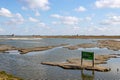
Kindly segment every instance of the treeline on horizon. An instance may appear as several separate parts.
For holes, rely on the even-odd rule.
[[[118,38],[119,40],[120,36],[120,35],[17,35],[11,34],[13,35],[0,35],[0,37],[21,37],[19,38],[26,37],[30,37],[33,38],[31,37],[36,38]]]

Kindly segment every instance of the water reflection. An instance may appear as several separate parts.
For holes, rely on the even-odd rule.
[[[89,74],[84,73],[84,70],[81,70],[81,76],[82,80],[94,80],[94,70],[93,70],[91,75]]]

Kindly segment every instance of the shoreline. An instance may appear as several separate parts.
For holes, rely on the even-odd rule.
[[[24,35],[20,35],[22,36],[18,35],[14,36],[8,35],[1,35],[0,38],[66,38],[77,39],[81,38],[79,39],[120,39],[120,36],[106,36],[102,35],[98,36],[92,35],[93,36],[89,35],[91,36],[87,35],[89,36],[83,35],[65,35],[51,36],[47,36],[33,35],[28,35],[30,36]]]

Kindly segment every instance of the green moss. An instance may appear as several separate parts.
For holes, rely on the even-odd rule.
[[[4,71],[0,71],[0,80],[22,80],[24,79],[19,78],[7,73]]]

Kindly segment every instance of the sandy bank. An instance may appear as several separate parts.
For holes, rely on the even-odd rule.
[[[28,48],[20,49],[22,48],[18,49],[21,53],[21,54],[25,54],[29,52],[38,51],[42,51],[50,49],[57,47],[64,46],[68,44],[62,44],[58,45],[52,46],[38,47],[32,48]]]
[[[9,50],[16,50],[16,48],[12,46],[8,45],[0,45],[0,52],[3,52]]]
[[[94,67],[92,67],[92,63],[93,62],[84,60],[83,65],[81,65],[81,59],[79,58],[69,59],[65,61],[67,62],[43,62],[40,64],[46,65],[57,66],[61,67],[65,69],[78,69],[93,70],[102,72],[106,72],[111,70],[111,69],[107,67],[101,66],[98,64],[103,64],[107,63],[107,59],[108,60],[111,58],[115,58],[118,56],[116,55],[95,55],[95,58]]]
[[[64,46],[68,44],[59,44],[61,45],[49,46],[40,47],[26,48],[17,48],[12,46],[6,45],[0,45],[0,52],[4,52],[10,50],[17,50],[21,53],[19,54],[25,54],[29,52],[38,51],[42,51],[50,49],[57,47]]]

